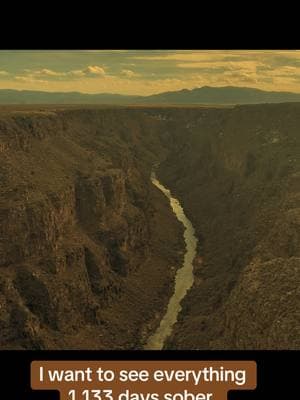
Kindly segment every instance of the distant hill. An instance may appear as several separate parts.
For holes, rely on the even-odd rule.
[[[213,87],[206,86],[190,90],[185,89],[180,91],[171,92],[167,92],[155,95],[149,96],[146,99],[147,102],[160,103],[189,104],[244,104],[267,103],[296,102],[300,102],[300,93],[280,92],[263,91],[258,89],[242,87]]]
[[[244,87],[213,87],[205,86],[200,88],[196,88],[191,90],[185,89],[179,91],[167,92],[149,96],[129,96],[125,95],[104,93],[100,94],[88,94],[77,92],[52,92],[0,89],[0,104],[244,104],[267,103],[296,102],[300,102],[300,93],[265,91],[257,89]]]
[[[0,89],[0,104],[125,104],[139,100],[139,96],[129,96],[117,94],[88,94],[77,92],[51,92],[37,91]]]

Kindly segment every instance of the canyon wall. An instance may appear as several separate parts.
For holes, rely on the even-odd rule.
[[[79,109],[4,111],[0,116],[1,148],[1,189],[0,310],[1,348],[138,348],[151,330],[157,325],[171,295],[175,271],[181,260],[183,243],[180,224],[175,220],[164,196],[157,191],[150,182],[151,165],[165,152],[157,134],[159,122],[135,110]]]
[[[200,240],[200,256],[195,264],[195,284],[184,300],[180,319],[166,347],[184,349],[259,349],[300,348],[300,253],[299,249],[300,229],[300,165],[299,161],[300,149],[300,104],[240,106],[229,109],[210,109],[199,111],[182,132],[185,139],[177,140],[178,146],[161,166],[160,176],[181,200],[187,214],[195,226]]]

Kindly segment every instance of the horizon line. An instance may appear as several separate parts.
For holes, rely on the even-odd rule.
[[[178,90],[170,91],[164,91],[148,95],[136,94],[126,94],[115,92],[84,92],[71,90],[69,91],[56,91],[48,90],[26,89],[18,89],[4,88],[0,88],[0,91],[4,91],[27,92],[31,92],[54,93],[61,93],[66,94],[73,93],[85,95],[115,95],[127,97],[150,97],[166,93],[174,93],[184,91],[190,92],[197,89],[210,88],[215,88],[213,89],[222,88],[232,88],[247,89],[251,89],[269,93],[275,92],[280,93],[285,93],[300,94],[300,92],[296,92],[283,90],[265,90],[257,87],[247,86],[238,86],[228,85],[216,86],[205,85],[201,86],[197,86],[191,89],[183,88]]]

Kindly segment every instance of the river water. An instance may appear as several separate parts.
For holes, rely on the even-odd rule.
[[[184,228],[185,254],[183,264],[181,268],[177,270],[175,281],[174,293],[169,301],[167,310],[161,321],[159,326],[152,336],[148,340],[144,348],[150,350],[160,350],[163,348],[165,341],[172,331],[173,325],[176,323],[178,315],[181,310],[181,302],[184,297],[193,284],[194,280],[193,267],[193,261],[196,256],[197,244],[198,241],[196,237],[194,228],[190,220],[186,216],[179,200],[172,196],[170,190],[160,183],[153,171],[151,177],[152,183],[169,199],[170,205],[177,219],[183,224]]]

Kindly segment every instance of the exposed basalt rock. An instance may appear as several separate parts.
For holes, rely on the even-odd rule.
[[[160,141],[155,125],[144,113],[127,110],[85,109],[75,110],[63,109],[38,111],[6,111],[0,115],[1,152],[1,193],[0,306],[1,348],[123,348],[138,347],[144,339],[140,332],[147,332],[163,310],[171,293],[175,259],[180,266],[180,256],[176,251],[182,244],[180,224],[175,221],[165,198],[157,195],[149,180],[152,163],[167,150],[157,145]],[[151,300],[153,293],[152,286],[141,289],[146,270],[150,271],[158,290],[164,293],[154,305]],[[163,241],[155,242],[170,228],[174,233],[169,244],[176,257],[165,251]],[[167,227],[159,233],[159,225],[150,221],[166,213]],[[139,300],[145,311],[135,315],[135,305]],[[147,138],[143,130],[149,125]]]
[[[26,199],[23,202],[19,201],[14,201],[13,206],[9,205],[1,209],[1,236],[4,240],[1,256],[0,265],[8,265],[13,263],[22,262],[29,257],[34,256],[42,257],[56,249],[68,229],[69,231],[74,223],[74,193],[71,191],[59,193],[47,193],[43,195],[38,192],[38,198],[31,201]]]
[[[53,329],[57,329],[56,322],[56,318],[55,311],[52,307],[51,301],[48,290],[46,285],[32,273],[25,268],[19,267],[16,273],[16,276],[13,282],[16,289],[19,293],[22,299],[24,304],[32,313],[32,314],[36,315],[41,322],[49,326]]]
[[[111,213],[122,214],[126,200],[125,197],[125,182],[126,180],[123,172],[118,169],[109,169],[104,173],[94,176],[82,177],[78,177],[75,187],[76,209],[78,218],[83,225],[105,223]]]
[[[300,349],[300,311],[298,306],[300,302],[300,258],[290,257],[288,259],[280,258],[274,258],[270,261],[262,262],[258,260],[254,260],[246,267],[241,276],[238,283],[232,291],[225,307],[225,320],[222,338],[210,344],[215,348],[224,348],[247,349],[251,348],[260,349]]]
[[[91,286],[91,290],[97,295],[101,294],[101,285],[103,278],[103,273],[101,273],[101,266],[97,261],[95,258],[94,254],[87,248],[85,248],[85,262],[87,270],[88,278]]]
[[[300,189],[299,174],[299,147],[300,108],[298,104],[282,104],[278,105],[242,106],[231,109],[202,110],[192,129],[186,130],[189,139],[177,137],[177,146],[161,166],[160,176],[181,200],[188,216],[196,227],[197,233],[202,235],[201,252],[204,262],[195,266],[196,283],[183,302],[183,309],[172,336],[165,346],[169,348],[199,349],[230,348],[236,349],[299,348],[299,296],[295,291],[300,282],[299,257],[299,193]],[[255,291],[251,291],[252,279],[259,283]],[[292,293],[293,303],[285,296],[285,292]]]

